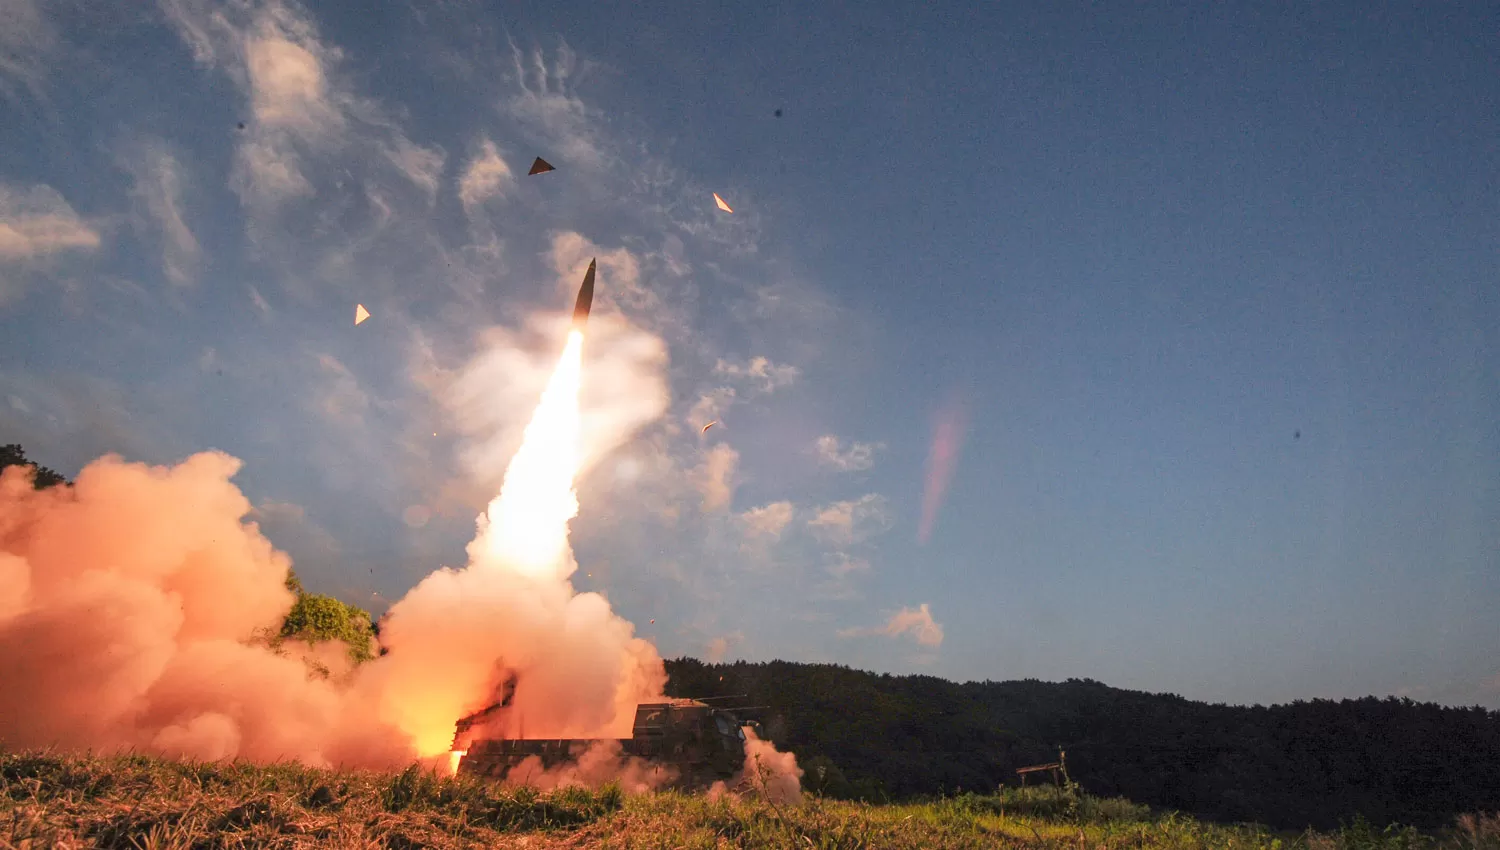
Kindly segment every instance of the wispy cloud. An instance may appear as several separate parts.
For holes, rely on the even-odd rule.
[[[694,481],[702,498],[702,509],[706,514],[726,509],[730,505],[736,484],[735,477],[739,459],[738,452],[724,442],[715,445],[706,452],[702,462],[694,471]]]
[[[26,189],[0,184],[0,260],[16,261],[31,260],[67,250],[91,250],[100,246],[99,232],[85,223],[57,191],[46,185],[37,185]]]
[[[127,144],[121,158],[121,165],[132,178],[131,196],[137,207],[138,229],[149,234],[159,242],[164,275],[172,283],[180,286],[192,283],[201,271],[202,251],[197,239],[188,225],[182,199],[185,177],[181,165],[160,140],[140,140]]]
[[[232,3],[211,3],[204,0],[159,0],[162,11],[202,67],[223,71],[235,84],[250,112],[239,133],[230,184],[248,215],[247,230],[260,260],[282,271],[282,283],[298,291],[318,282],[360,287],[367,294],[392,287],[397,270],[411,268],[415,259],[441,253],[429,217],[439,191],[446,157],[441,148],[415,143],[379,101],[358,93],[343,71],[344,51],[324,42],[307,11],[289,0],[242,0]]]
[[[756,356],[742,363],[719,359],[715,365],[714,372],[727,378],[741,380],[761,391],[767,393],[794,383],[800,374],[800,368],[791,365],[774,363],[764,356]]]
[[[541,131],[549,150],[557,152],[550,160],[573,167],[595,169],[603,167],[608,158],[598,136],[603,118],[577,95],[576,88],[596,66],[582,59],[564,42],[560,44],[550,64],[541,51],[524,51],[512,41],[510,45],[514,78],[518,90],[506,104],[510,113]]]
[[[480,146],[480,152],[472,159],[462,175],[459,185],[459,196],[462,203],[472,216],[475,208],[492,198],[503,196],[514,179],[510,168],[502,157],[496,145],[490,139],[484,139]]]
[[[841,440],[836,435],[825,435],[818,438],[815,445],[820,464],[845,472],[869,470],[874,466],[874,455],[885,447],[880,443],[852,442],[847,449],[841,447]]]
[[[944,641],[944,631],[942,625],[933,619],[928,603],[923,603],[917,608],[904,608],[892,615],[884,625],[879,627],[853,628],[838,631],[839,636],[845,638],[868,636],[879,636],[898,637],[909,634],[919,645],[936,648]]]
[[[35,185],[25,189],[0,183],[0,304],[21,293],[27,277],[44,269],[58,255],[71,252],[92,252],[99,248],[101,241],[100,233],[81,218],[57,191],[46,185]]]

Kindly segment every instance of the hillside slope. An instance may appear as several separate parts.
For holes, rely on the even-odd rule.
[[[1089,680],[955,683],[931,677],[879,675],[838,666],[781,662],[708,665],[689,658],[668,661],[671,694],[699,696],[746,694],[749,703],[768,706],[760,715],[773,740],[797,753],[810,785],[834,795],[875,800],[1016,784],[1015,767],[1056,760],[1058,747],[1065,748],[1070,775],[1091,793],[1129,799],[1217,819],[1256,821],[1287,829],[1332,828],[1360,814],[1379,824],[1398,822],[1431,828],[1467,811],[1500,809],[1500,712],[1442,707],[1391,698],[1303,702],[1271,707],[1209,705],[1174,696],[1122,690]]]

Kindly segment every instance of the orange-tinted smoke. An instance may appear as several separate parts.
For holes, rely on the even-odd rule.
[[[13,466],[0,476],[0,745],[6,748],[54,747],[105,752],[132,749],[196,758],[297,759],[313,765],[381,766],[401,763],[415,754],[402,735],[331,681],[311,678],[301,658],[276,654],[251,642],[258,629],[276,629],[295,599],[283,585],[290,561],[244,519],[252,505],[230,481],[240,461],[220,453],[207,451],[170,468],[125,463],[114,455],[99,459],[80,472],[74,486],[32,490],[26,470]]]
[[[930,538],[945,497],[962,445],[967,427],[967,411],[961,403],[953,402],[939,411],[935,421],[933,441],[930,449],[927,466],[927,473],[918,532],[919,542],[926,543]]]

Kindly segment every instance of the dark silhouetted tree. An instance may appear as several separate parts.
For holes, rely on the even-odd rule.
[[[38,464],[27,459],[22,446],[18,444],[7,444],[0,447],[0,470],[13,466],[30,467],[33,471],[33,485],[37,490],[68,483],[65,477],[50,468]]]

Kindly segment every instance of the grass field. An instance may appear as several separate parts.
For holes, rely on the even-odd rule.
[[[1260,828],[1208,825],[1180,815],[1152,813],[1128,801],[1072,796],[1050,788],[1006,789],[996,795],[968,795],[919,804],[872,805],[808,798],[797,804],[777,804],[757,799],[710,799],[671,793],[627,795],[612,786],[598,791],[571,788],[541,795],[529,789],[509,791],[464,780],[438,779],[413,769],[397,774],[322,771],[293,764],[264,765],[175,762],[141,756],[96,757],[27,753],[0,755],[0,848],[237,848],[241,847],[420,848],[497,847],[554,848],[937,848],[1014,847],[1098,850],[1133,848],[1275,848],[1279,850],[1500,850],[1500,816],[1466,818],[1438,836],[1407,830],[1374,830],[1359,822],[1335,834],[1274,835]]]

